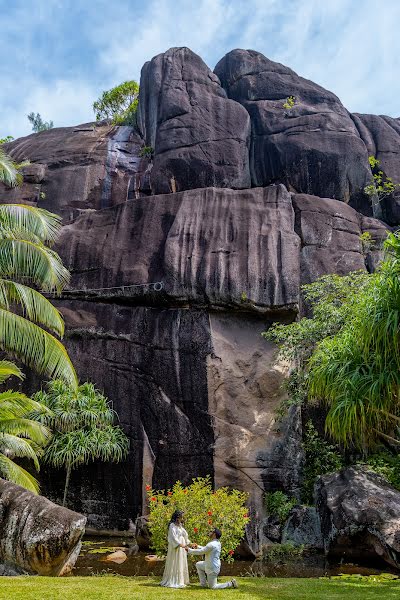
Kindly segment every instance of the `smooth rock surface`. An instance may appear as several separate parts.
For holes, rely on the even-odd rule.
[[[291,511],[282,530],[282,543],[291,543],[297,546],[303,546],[315,550],[323,550],[324,546],[321,529],[320,519],[315,507],[309,506],[296,506]]]
[[[337,199],[346,202],[361,202],[358,198],[364,196],[363,189],[372,178],[366,148],[349,114],[336,96],[318,85],[299,76],[289,68],[268,59],[259,52],[238,49],[230,52],[216,64],[215,71],[227,93],[228,97],[242,104],[249,113],[252,125],[250,160],[252,186],[262,186],[281,181],[292,191]],[[289,96],[295,96],[295,106],[286,110],[283,105]]]
[[[51,576],[64,575],[72,569],[80,550],[82,536],[85,530],[86,517],[67,509],[52,503],[46,498],[34,494],[10,482],[0,479],[0,561],[10,565],[14,570],[32,574]]]
[[[205,187],[250,188],[249,155],[248,151],[250,130],[250,120],[247,111],[239,104],[228,98],[217,77],[197,55],[187,48],[173,48],[155,57],[142,67],[138,114],[138,125],[146,145],[154,149],[154,163],[151,175],[151,186],[155,194],[172,192]]]
[[[389,485],[383,478],[363,467],[351,467],[340,472],[321,477],[317,482],[315,490],[317,510],[320,516],[322,533],[324,541],[325,551],[330,554],[338,554],[358,556],[377,556],[393,566],[400,568],[400,492]]]

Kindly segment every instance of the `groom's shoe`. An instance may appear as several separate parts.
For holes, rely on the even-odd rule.
[[[238,584],[235,578],[232,578],[231,581],[232,587],[236,589],[237,587],[238,589]]]

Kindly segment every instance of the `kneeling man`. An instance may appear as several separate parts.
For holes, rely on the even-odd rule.
[[[192,555],[204,555],[205,557],[204,561],[197,562],[196,567],[199,577],[200,583],[202,587],[208,587],[211,589],[236,588],[238,587],[236,580],[232,579],[228,582],[218,584],[217,579],[220,571],[221,563],[220,559],[221,549],[221,545],[220,540],[221,536],[221,532],[217,527],[209,532],[210,541],[205,547],[188,548],[188,553]]]

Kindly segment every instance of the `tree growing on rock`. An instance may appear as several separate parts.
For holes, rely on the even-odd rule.
[[[135,80],[126,81],[111,89],[103,92],[99,99],[93,103],[93,108],[97,121],[105,119],[109,120],[115,125],[135,125],[139,91],[139,85]]]
[[[96,460],[118,462],[126,456],[130,442],[120,427],[114,425],[115,415],[106,397],[98,391],[92,383],[84,383],[74,390],[64,382],[59,380],[53,380],[47,384],[47,391],[40,391],[35,394],[34,400],[49,409],[48,413],[41,413],[35,416],[37,420],[51,429],[53,433],[53,437],[44,451],[42,461],[54,467],[66,469],[66,476],[63,499],[63,506],[65,506],[72,469]]]
[[[27,117],[30,122],[32,126],[32,131],[36,133],[37,133],[51,129],[54,127],[53,121],[49,121],[49,122],[44,121],[39,113],[37,113],[31,112]]]

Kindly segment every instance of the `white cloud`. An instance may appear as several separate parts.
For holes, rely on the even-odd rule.
[[[379,4],[377,0],[337,0],[323,3],[319,0],[204,0],[149,0],[145,3],[128,0],[119,0],[117,4],[104,0],[64,2],[60,0],[31,0],[32,11],[26,10],[26,2],[15,0],[15,4],[0,0],[10,8],[2,12],[2,36],[0,40],[0,53],[9,58],[1,64],[0,113],[0,135],[23,135],[31,132],[26,116],[29,111],[40,112],[45,120],[52,119],[56,125],[72,125],[92,119],[91,104],[101,91],[126,79],[139,78],[142,63],[173,46],[188,46],[200,55],[211,68],[227,51],[238,47],[255,49],[336,93],[350,111],[398,114],[400,50],[400,38],[397,31],[400,20],[400,2],[392,0]]]

